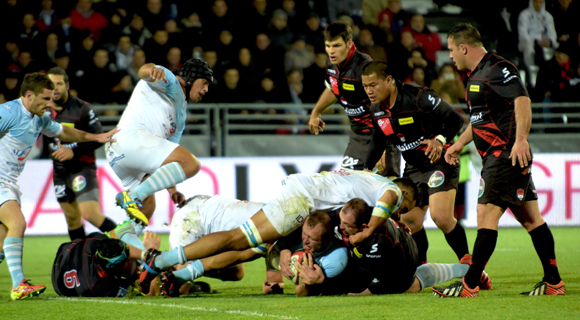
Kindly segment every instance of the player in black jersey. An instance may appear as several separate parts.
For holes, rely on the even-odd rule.
[[[406,226],[391,219],[386,220],[385,224],[378,228],[368,237],[358,245],[354,246],[349,242],[349,238],[368,228],[368,224],[372,214],[372,209],[361,199],[353,199],[346,204],[339,213],[340,221],[340,233],[337,229],[337,237],[342,238],[349,249],[350,254],[347,268],[341,277],[345,281],[342,289],[338,288],[336,292],[340,293],[345,291],[351,294],[389,294],[418,292],[423,289],[451,279],[461,277],[467,272],[468,266],[467,262],[451,264],[420,264],[417,247]],[[481,281],[486,288],[491,288],[491,283],[486,274],[482,272]]]
[[[349,118],[352,131],[348,145],[345,151],[342,165],[342,169],[360,170],[364,168],[365,157],[371,140],[373,127],[371,121],[368,97],[362,88],[361,79],[362,70],[372,59],[367,55],[358,51],[352,40],[352,29],[346,23],[336,22],[329,25],[324,32],[326,51],[329,57],[327,64],[327,78],[325,82],[327,89],[325,89],[312,112],[309,124],[310,132],[317,134],[323,131],[325,124],[321,119],[321,115],[326,108],[338,101]],[[385,157],[386,161],[386,166],[381,174],[385,176],[399,176],[400,170],[400,153],[390,142],[386,147]]]
[[[123,297],[128,293],[138,276],[139,268],[136,260],[141,258],[141,250],[117,239],[111,239],[104,234],[95,232],[82,239],[77,239],[71,242],[63,243],[59,248],[52,269],[52,283],[56,293],[63,296],[102,297]],[[158,248],[161,240],[155,233],[145,232],[143,244],[146,248]]]
[[[385,62],[373,61],[366,66],[362,76],[363,85],[372,103],[371,112],[375,130],[365,167],[371,169],[384,150],[385,140],[389,140],[401,151],[406,163],[403,176],[411,178],[419,187],[421,195],[416,208],[401,218],[411,229],[419,250],[419,259],[425,264],[428,243],[423,223],[427,208],[429,208],[432,219],[445,235],[447,241],[459,259],[470,257],[465,231],[460,223],[454,218],[454,205],[459,175],[459,166],[452,166],[439,158],[452,143],[454,137],[463,125],[464,121],[462,116],[444,101],[431,89],[402,83],[391,76]]]
[[[112,230],[116,227],[116,223],[102,214],[100,209],[98,184],[96,175],[95,152],[102,144],[97,142],[71,143],[53,138],[44,137],[52,153],[54,173],[53,174],[54,188],[57,199],[65,215],[71,240],[86,237],[81,217],[88,221],[104,232]],[[55,85],[52,108],[52,119],[64,125],[92,133],[103,133],[101,124],[90,104],[69,94],[69,77],[62,68],[56,67],[49,70],[48,75]]]
[[[472,140],[483,159],[478,206],[478,232],[473,251],[473,263],[464,279],[447,287],[434,289],[438,295],[448,297],[477,297],[479,289],[476,279],[489,260],[496,246],[498,234],[498,223],[506,208],[510,208],[516,218],[529,233],[544,270],[544,278],[531,291],[522,293],[528,295],[565,295],[565,285],[560,277],[556,261],[553,235],[541,216],[537,201],[537,196],[531,175],[532,156],[527,139],[532,120],[530,98],[515,66],[493,51],[487,52],[482,43],[479,31],[470,24],[459,24],[448,33],[448,45],[451,57],[460,71],[466,69],[470,71],[466,86],[466,98],[470,111],[470,124],[454,145],[449,148],[445,156],[447,162],[454,165],[459,163],[458,157],[463,147]]]

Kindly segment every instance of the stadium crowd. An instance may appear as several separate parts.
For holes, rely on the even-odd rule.
[[[224,1],[139,0],[139,6],[129,0],[73,0],[63,1],[39,0],[35,1],[5,0],[0,11],[0,24],[4,31],[0,37],[2,45],[0,64],[0,103],[18,98],[21,80],[27,72],[46,71],[55,66],[64,68],[71,77],[71,92],[94,104],[126,104],[137,81],[139,68],[147,62],[154,62],[175,72],[190,57],[205,59],[215,72],[214,87],[203,100],[208,103],[315,103],[323,90],[327,59],[322,31],[330,22],[343,21],[351,25],[358,50],[369,55],[374,59],[388,62],[395,78],[420,85],[431,86],[450,103],[464,102],[464,76],[436,54],[446,45],[445,38],[427,25],[425,16],[401,9],[403,0],[357,1],[258,0]],[[519,0],[478,11],[458,1],[440,1],[432,1],[441,7],[449,3],[463,6],[464,15],[480,25],[491,37],[498,35],[488,47],[497,48],[521,69],[529,72],[528,85],[534,102],[575,101],[572,91],[580,84],[579,27],[572,22],[580,6],[570,0]],[[501,18],[492,29],[489,20],[480,16]]]

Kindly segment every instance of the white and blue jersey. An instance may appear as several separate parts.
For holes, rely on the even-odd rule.
[[[42,133],[50,137],[59,136],[63,130],[63,126],[51,119],[49,112],[45,113],[42,117],[36,116],[26,109],[20,98],[0,105],[0,181],[18,186],[17,185],[18,177],[23,170],[28,155],[40,134]]]
[[[126,108],[123,113],[118,126],[121,130],[126,127],[141,128],[148,130],[156,136],[179,144],[180,139],[185,127],[187,106],[186,98],[181,85],[173,73],[164,67],[155,66],[164,70],[167,83],[160,81],[149,82],[147,78],[138,82],[133,92]]]

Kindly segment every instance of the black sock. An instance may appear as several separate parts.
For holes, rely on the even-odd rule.
[[[544,223],[533,230],[529,233],[532,239],[533,244],[542,264],[544,271],[544,276],[543,281],[553,284],[558,284],[561,280],[556,262],[555,249],[555,244],[553,236],[549,228],[546,223]]]
[[[102,224],[98,227],[100,231],[105,232],[107,232],[115,229],[117,225],[114,221],[109,218],[106,217]]]
[[[81,225],[81,227],[77,229],[71,230],[72,229],[68,229],[68,231],[70,239],[74,241],[76,239],[82,239],[86,238],[85,229],[84,231],[84,226]]]
[[[422,264],[427,263],[427,252],[429,245],[429,244],[426,232],[424,228],[421,229],[421,230],[417,232],[412,234],[412,238],[413,238],[417,246],[418,250],[418,256],[419,260]]]
[[[478,286],[483,271],[486,265],[493,253],[496,246],[498,235],[498,231],[489,229],[479,229],[477,235],[473,251],[473,262],[464,278],[466,283],[470,288],[474,288]]]
[[[465,230],[462,225],[458,221],[455,227],[452,231],[445,235],[446,240],[449,245],[458,257],[459,261],[464,255],[469,253],[468,243]]]

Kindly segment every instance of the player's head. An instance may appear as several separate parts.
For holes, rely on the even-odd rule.
[[[330,216],[326,212],[318,211],[307,217],[302,230],[302,238],[303,248],[315,252],[319,251],[324,248],[333,235],[330,232]]]
[[[381,61],[372,61],[363,69],[362,80],[363,87],[369,98],[372,104],[376,104],[380,103],[391,96],[396,89],[396,83],[389,70],[386,63]]]
[[[51,102],[52,97],[52,93],[55,87],[50,78],[46,75],[41,73],[36,72],[34,73],[30,73],[25,75],[21,88],[21,92],[22,100],[25,106],[31,113],[42,117],[48,108],[48,103]]]
[[[469,68],[469,56],[472,52],[473,49],[479,48],[483,48],[483,45],[479,31],[470,24],[460,23],[449,31],[448,36],[448,48],[450,52],[450,57],[455,63],[460,71]]]
[[[190,58],[182,66],[176,73],[184,82],[183,84],[185,88],[186,98],[194,102],[198,102],[207,93],[209,84],[213,82],[213,72],[210,66],[206,62],[199,59]]]
[[[128,262],[134,264],[135,260],[129,259],[129,246],[123,241],[116,239],[106,239],[99,242],[95,254],[95,261],[100,272],[103,272],[108,275],[116,276],[125,275]],[[130,271],[135,271],[132,267]],[[133,272],[128,272],[128,276]]]
[[[55,88],[53,92],[53,101],[56,105],[61,106],[68,100],[68,92],[70,84],[69,83],[69,78],[65,70],[59,67],[52,67],[48,72],[48,76],[54,84]]]
[[[329,57],[330,62],[335,65],[342,63],[347,59],[351,47],[353,43],[352,38],[352,29],[348,24],[341,22],[333,22],[324,30],[325,49]]]
[[[350,200],[344,205],[339,214],[340,220],[341,221],[340,228],[343,234],[347,236],[353,235],[361,231],[366,227],[371,217],[372,213],[372,208],[363,200],[359,198],[355,198]]]
[[[401,214],[406,213],[414,208],[419,195],[419,190],[417,186],[413,181],[413,180],[407,177],[399,178],[392,181],[398,185],[402,192],[403,196],[403,200],[401,204],[396,213]]]

